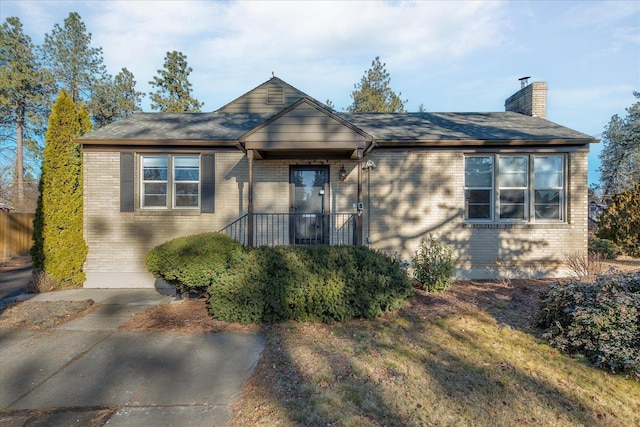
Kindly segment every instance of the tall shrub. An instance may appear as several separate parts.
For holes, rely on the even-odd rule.
[[[640,257],[640,183],[636,183],[635,187],[615,196],[604,213],[599,219],[597,237],[610,240],[622,248],[625,253],[632,256]]]
[[[82,269],[87,253],[87,247],[83,235],[83,201],[82,197],[83,183],[81,146],[75,141],[78,137],[91,130],[90,116],[85,107],[78,108],[67,92],[62,90],[53,106],[46,133],[39,197],[34,224],[34,245],[31,250],[35,275],[43,272],[54,281],[63,285],[79,286],[85,281],[85,275]]]

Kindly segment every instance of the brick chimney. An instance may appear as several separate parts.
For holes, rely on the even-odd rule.
[[[508,98],[505,102],[505,111],[510,111],[546,119],[546,114],[547,82],[538,82],[528,83],[528,77],[520,79],[522,86],[520,90]]]

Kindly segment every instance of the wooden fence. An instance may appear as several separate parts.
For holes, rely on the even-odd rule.
[[[33,234],[33,227],[34,213],[0,213],[0,261],[9,259],[16,256],[28,254],[33,242],[32,238]]]

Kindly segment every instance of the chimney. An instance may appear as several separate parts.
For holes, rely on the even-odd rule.
[[[547,82],[534,82],[530,84],[528,82],[529,77],[524,77],[520,79],[521,85],[521,89],[510,97],[505,102],[505,111],[510,111],[546,119],[546,106]]]

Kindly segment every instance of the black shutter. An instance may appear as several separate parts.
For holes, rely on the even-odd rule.
[[[134,175],[135,171],[134,154],[133,152],[120,152],[120,212],[134,212]]]
[[[215,156],[212,152],[211,154],[202,154],[201,159],[202,176],[201,195],[201,212],[206,213],[213,213],[215,205]]]

